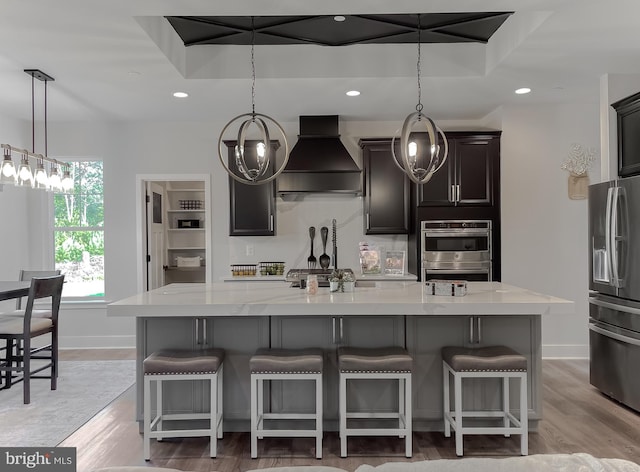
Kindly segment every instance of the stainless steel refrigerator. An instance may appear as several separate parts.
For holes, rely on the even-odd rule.
[[[589,186],[589,237],[590,256],[589,265],[590,277],[589,316],[590,366],[590,382],[608,396],[640,412],[640,176],[636,176]]]

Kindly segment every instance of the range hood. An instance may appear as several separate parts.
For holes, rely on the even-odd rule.
[[[341,141],[338,132],[338,115],[324,115],[322,116],[299,116],[300,132],[297,142],[291,150],[286,168],[277,178],[277,192],[284,198],[292,198],[311,193],[323,193],[362,194],[362,181],[361,170],[355,162]]]

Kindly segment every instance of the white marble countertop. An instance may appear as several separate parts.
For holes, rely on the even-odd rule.
[[[289,315],[299,316],[320,315],[519,315],[569,314],[574,312],[574,302],[497,282],[469,282],[467,294],[461,297],[427,295],[424,289],[424,284],[416,282],[376,282],[373,286],[357,287],[354,292],[331,293],[328,288],[320,288],[316,295],[308,295],[303,289],[291,288],[282,282],[246,283],[228,283],[221,282],[209,284],[173,284],[126,298],[107,305],[107,316],[152,317],[181,316],[254,316]]]

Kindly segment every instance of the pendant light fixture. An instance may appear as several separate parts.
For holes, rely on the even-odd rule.
[[[73,181],[68,164],[64,164],[64,173],[61,179],[59,172],[59,163],[54,159],[47,157],[48,148],[47,109],[47,82],[56,80],[52,77],[37,69],[25,69],[24,72],[31,76],[32,84],[31,102],[32,120],[32,152],[7,144],[1,144],[0,146],[4,151],[4,158],[0,167],[0,184],[7,184],[49,190],[70,192],[73,188]],[[35,78],[44,82],[44,155],[35,153]],[[17,172],[12,159],[12,152],[22,155],[21,162]],[[36,164],[36,171],[32,171],[30,159],[34,160]],[[50,164],[50,173],[46,170],[45,162]]]
[[[0,167],[0,184],[16,185],[18,180],[16,169],[11,157],[11,149],[5,147],[4,152],[4,158]]]
[[[260,185],[274,180],[284,169],[287,163],[289,155],[289,148],[285,133],[281,125],[269,116],[255,112],[255,59],[254,55],[255,35],[254,18],[251,17],[251,52],[252,86],[251,95],[252,111],[235,117],[224,126],[218,140],[218,156],[223,167],[232,178],[241,183],[251,185]],[[271,145],[269,126],[275,127],[284,144],[284,158],[282,163],[273,173],[269,172],[271,161],[275,162],[275,153]],[[235,166],[229,166],[226,154],[226,147],[223,142],[225,133],[229,128],[239,124],[233,162]]]
[[[29,164],[29,158],[27,154],[22,154],[21,164],[18,171],[18,186],[34,188],[34,181],[33,174],[31,168]]]
[[[400,157],[396,155],[396,135],[392,140],[391,147],[394,160],[398,167],[406,173],[412,181],[418,184],[427,183],[432,177],[445,163],[448,155],[448,143],[444,132],[436,125],[434,121],[422,112],[420,74],[421,76],[421,16],[417,14],[417,76],[418,102],[416,106],[416,111],[407,116],[400,131],[399,145]],[[417,135],[416,131],[423,131],[422,135]]]

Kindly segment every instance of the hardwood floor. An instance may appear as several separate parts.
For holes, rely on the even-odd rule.
[[[226,433],[224,439],[218,443],[218,456],[215,460],[208,457],[208,439],[202,438],[164,440],[161,444],[152,440],[152,460],[146,463],[142,458],[142,438],[134,420],[134,390],[131,388],[63,442],[59,446],[77,447],[78,472],[87,472],[99,467],[123,465],[133,465],[167,467],[191,471],[211,471],[238,472],[265,467],[304,465],[328,465],[352,471],[364,463],[375,465],[390,461],[413,461],[444,458],[456,458],[454,438],[445,438],[441,432],[414,432],[414,454],[412,459],[404,458],[404,441],[392,438],[353,438],[349,440],[349,458],[339,458],[340,447],[337,432],[326,432],[323,444],[323,458],[320,462],[314,458],[314,440],[309,438],[267,438],[259,442],[259,459],[249,459],[249,433]],[[540,423],[538,432],[529,434],[529,454],[588,452],[597,457],[617,457],[640,463],[640,414],[612,401],[590,386],[588,380],[588,360],[544,360],[543,375],[544,418]],[[505,457],[519,454],[519,437],[504,438],[500,436],[467,436],[465,440],[465,457]],[[62,355],[64,359],[112,359],[135,358],[135,353],[130,350],[105,350],[101,351],[65,351]]]

